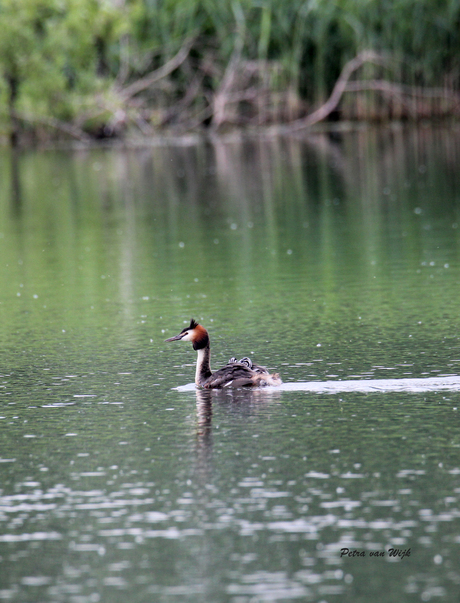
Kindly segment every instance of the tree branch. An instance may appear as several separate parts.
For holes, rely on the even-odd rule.
[[[195,38],[189,38],[180,49],[178,53],[163,65],[146,76],[138,80],[125,88],[118,93],[122,100],[127,100],[142,91],[148,88],[154,83],[170,74],[184,62],[190,51],[195,40]]]
[[[358,69],[366,62],[383,63],[385,58],[372,51],[365,51],[358,54],[356,57],[345,64],[329,98],[324,104],[315,111],[304,118],[296,120],[281,129],[285,130],[294,131],[306,128],[318,122],[323,120],[327,117],[335,110],[339,103],[343,94],[346,90],[348,81],[353,73]]]
[[[390,95],[409,96],[424,98],[439,98],[450,99],[457,102],[460,96],[454,92],[441,88],[423,88],[401,84],[392,83],[386,80],[366,80],[360,81],[347,82],[345,91],[350,92],[356,92],[368,90],[376,90],[386,93]]]

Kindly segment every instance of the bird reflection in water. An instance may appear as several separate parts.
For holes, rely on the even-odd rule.
[[[213,392],[208,390],[204,390],[196,389],[196,404],[198,425],[197,428],[197,439],[205,446],[211,443],[212,433],[212,421],[213,409],[212,404]]]
[[[197,421],[196,444],[196,470],[199,483],[203,485],[209,481],[211,469],[212,453],[212,422],[213,408],[212,404],[213,390],[196,389],[196,396]]]
[[[281,397],[282,392],[274,388],[248,389],[244,388],[223,390],[197,388],[195,391],[196,399],[197,425],[196,430],[196,466],[197,476],[201,484],[208,482],[212,469],[213,431],[212,427],[213,415],[213,405],[217,405],[222,409],[230,406],[232,412],[248,416],[257,414],[259,409],[265,408],[265,403],[273,401]]]

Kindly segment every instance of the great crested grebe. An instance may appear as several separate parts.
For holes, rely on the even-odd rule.
[[[249,386],[279,386],[282,382],[278,373],[270,374],[266,368],[252,363],[251,359],[246,357],[239,360],[231,357],[227,365],[213,373],[210,367],[210,342],[207,330],[193,319],[191,319],[190,325],[182,330],[178,335],[165,340],[166,342],[177,341],[190,341],[197,352],[197,361],[195,379],[195,384],[199,387],[208,389],[215,388]]]

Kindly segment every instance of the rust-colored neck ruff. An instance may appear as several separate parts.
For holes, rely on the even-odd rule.
[[[209,342],[209,338],[208,333],[206,329],[200,325],[197,325],[193,331],[193,336],[192,345],[195,350],[199,350],[203,349],[207,347],[209,348],[210,343]]]

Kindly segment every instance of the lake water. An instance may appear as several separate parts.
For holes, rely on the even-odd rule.
[[[460,387],[428,386],[460,375],[460,130],[420,128],[317,135],[310,138],[183,140],[137,149],[50,150],[0,154],[0,600],[22,603],[189,602],[193,603],[456,601],[460,590]],[[248,356],[282,374],[283,388],[202,392],[185,386],[193,381],[196,354],[188,343],[163,343],[182,329],[192,316],[209,328],[214,369],[233,356]],[[399,380],[417,380],[419,387],[397,388]],[[362,383],[377,382],[374,392]]]

